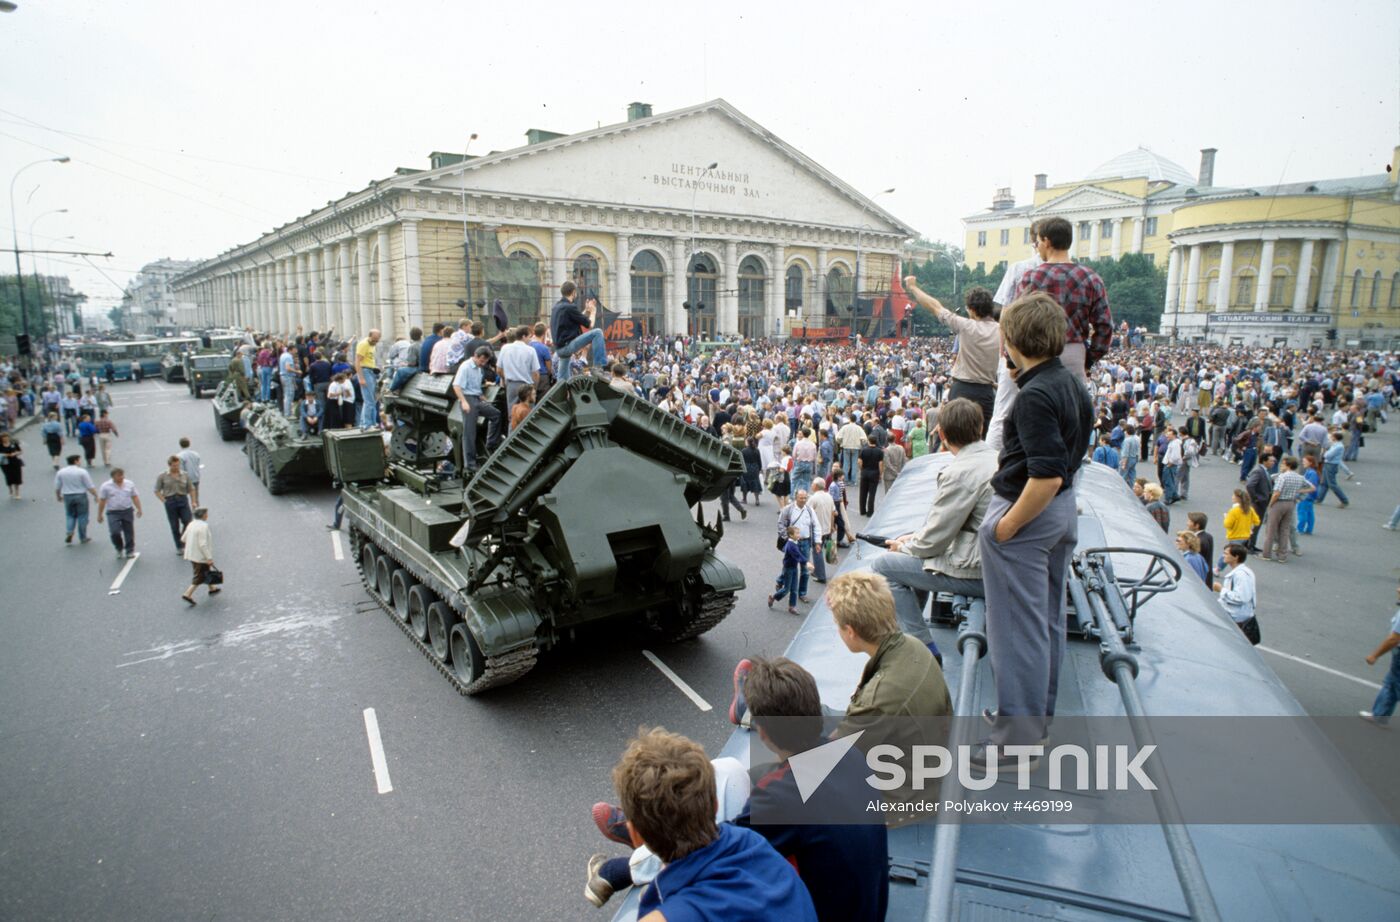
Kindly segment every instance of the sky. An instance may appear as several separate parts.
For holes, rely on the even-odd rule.
[[[1253,185],[1382,173],[1400,139],[1400,2],[1345,0],[1328,5],[1282,0],[1267,5],[1211,2],[978,4],[850,2],[567,3],[539,0],[526,4],[397,0],[387,3],[244,0],[240,3],[17,0],[18,11],[0,14],[0,179],[43,157],[69,156],[72,162],[28,167],[13,187],[21,249],[42,248],[112,252],[111,259],[40,255],[39,271],[66,275],[97,304],[112,305],[140,266],[157,258],[204,259],[254,238],[402,166],[425,167],[430,150],[460,150],[474,132],[473,153],[520,146],[527,127],[572,133],[624,120],[628,102],[649,102],[657,113],[720,97],[867,195],[895,187],[879,204],[930,238],[962,242],[961,218],[986,209],[996,188],[1007,186],[1025,203],[1039,171],[1055,182],[1077,179],[1113,156],[1142,145],[1196,172],[1200,147],[1217,147],[1216,185]]]

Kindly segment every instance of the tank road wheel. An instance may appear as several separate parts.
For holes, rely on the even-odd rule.
[[[405,621],[409,623],[412,633],[420,639],[425,639],[427,632],[427,609],[436,599],[433,593],[425,586],[415,584],[408,590],[406,611],[402,616]]]
[[[688,583],[681,598],[667,610],[661,612],[650,627],[666,641],[675,642],[693,639],[714,627],[730,613],[737,603],[734,593],[719,593],[704,591],[697,585]]]
[[[409,593],[418,583],[405,568],[397,568],[392,571],[390,580],[392,603],[395,613],[401,621],[407,621],[409,612]]]
[[[275,496],[284,494],[287,490],[287,483],[285,478],[273,471],[270,456],[267,462],[267,485],[270,494]]]
[[[372,544],[367,541],[363,545],[360,552],[360,567],[362,580],[369,591],[374,592],[376,567],[379,555]]]
[[[380,555],[376,562],[374,584],[378,595],[387,602],[392,600],[392,592],[391,583],[392,573],[396,566],[395,562],[386,555]]]
[[[460,615],[444,602],[435,602],[428,608],[427,615],[428,638],[434,657],[444,663],[450,663],[452,659],[451,632],[454,626],[461,623]]]
[[[465,623],[457,623],[451,628],[450,635],[451,667],[456,678],[470,690],[471,686],[485,675],[486,667],[486,659],[482,652],[478,643]]]

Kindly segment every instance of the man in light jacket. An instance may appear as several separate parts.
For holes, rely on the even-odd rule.
[[[208,585],[208,576],[214,565],[212,553],[212,538],[208,523],[208,510],[202,506],[194,510],[192,519],[185,527],[181,537],[184,544],[183,558],[192,564],[193,577],[192,583],[181,597],[191,606],[195,605],[194,594],[201,585],[207,586],[209,595],[217,594],[222,588],[216,585]]]
[[[921,531],[890,540],[887,545],[893,553],[882,555],[872,564],[872,570],[884,576],[891,589],[901,630],[928,644],[933,635],[922,614],[930,592],[949,592],[980,597],[984,595],[977,535],[992,494],[990,482],[997,469],[997,454],[982,438],[982,409],[968,398],[955,398],[941,407],[937,427],[941,440],[955,459],[937,474],[938,489]]]

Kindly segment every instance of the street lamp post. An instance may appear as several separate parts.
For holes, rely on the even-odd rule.
[[[29,163],[19,169],[12,178],[10,185],[10,204],[16,268],[16,279],[19,290],[21,311],[22,331],[27,340],[29,336],[29,327],[26,301],[20,256],[17,221],[15,205],[15,184],[19,176],[27,169],[38,164],[51,162],[58,163],[67,163],[71,160],[67,155],[54,158],[47,158]]]
[[[469,306],[472,299],[472,287],[470,257],[470,249],[468,215],[467,208],[468,203],[466,174],[465,165],[469,157],[470,143],[478,138],[477,133],[472,133],[464,147],[463,160],[464,168],[462,174],[462,204],[464,239],[463,245],[464,253],[465,287],[466,294],[464,299]]]

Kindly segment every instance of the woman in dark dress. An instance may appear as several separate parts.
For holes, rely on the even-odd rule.
[[[740,493],[742,498],[746,500],[752,493],[754,505],[759,505],[762,489],[760,476],[761,468],[761,456],[757,446],[757,438],[751,437],[745,441],[745,447],[740,450],[745,466],[745,472],[741,479]]]
[[[3,469],[5,482],[9,491],[9,495],[12,500],[20,500],[20,488],[22,484],[22,471],[23,463],[21,446],[12,438],[11,433],[0,433],[0,465]]]

